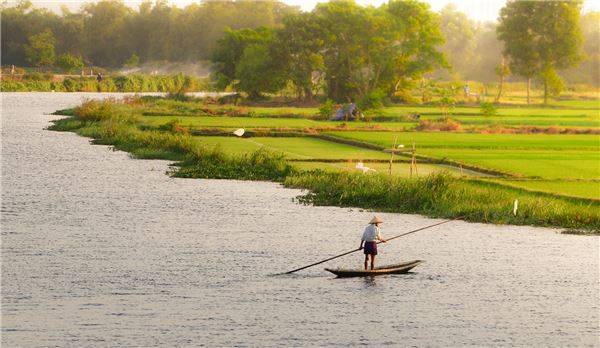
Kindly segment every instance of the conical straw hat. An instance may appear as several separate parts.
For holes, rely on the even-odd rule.
[[[379,223],[383,223],[383,220],[378,217],[379,216],[374,216],[372,220],[368,223],[372,224]]]

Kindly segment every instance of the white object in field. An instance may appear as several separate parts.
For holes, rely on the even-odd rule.
[[[245,132],[246,131],[242,128],[236,130],[232,133],[235,135],[239,137],[243,136],[243,135]]]
[[[515,199],[514,204],[513,211],[513,215],[515,215],[516,216],[518,208],[518,199]]]
[[[396,147],[399,148],[404,148],[404,144],[400,144]]]
[[[362,162],[358,162],[356,165],[356,169],[360,170],[364,173],[371,171],[375,172],[377,170],[367,167],[366,168]]]

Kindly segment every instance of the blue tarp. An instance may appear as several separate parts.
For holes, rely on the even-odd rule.
[[[348,120],[355,120],[355,117],[354,113],[356,109],[356,105],[353,103],[348,104],[344,105],[337,110],[335,114],[331,120],[338,121],[344,120],[346,119],[345,115],[348,114]]]

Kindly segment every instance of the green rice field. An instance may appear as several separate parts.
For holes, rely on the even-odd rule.
[[[164,115],[154,110],[148,113],[143,100],[135,102],[85,102],[80,109],[65,112],[75,117],[58,121],[52,129],[71,131],[96,139],[95,143],[112,145],[139,158],[179,161],[173,174],[179,177],[279,181],[287,186],[311,190],[303,199],[312,203],[432,214],[438,216],[467,216],[470,221],[528,224],[596,229],[597,206],[600,202],[600,134],[495,134],[472,129],[467,132],[458,130],[442,132],[405,131],[416,126],[418,121],[394,122],[336,122],[315,120],[310,117],[300,117],[289,108],[273,108],[259,113],[216,116],[202,104],[182,106],[179,102],[167,100],[163,106]],[[558,119],[595,119],[588,111],[548,108],[548,114],[531,114],[526,125],[541,120],[555,126]],[[522,213],[516,216],[509,210],[516,198],[522,203]],[[229,132],[238,128],[249,130],[243,137],[237,137]],[[182,115],[182,110],[199,110],[203,115]],[[392,155],[388,150],[395,144],[402,153]],[[513,110],[496,118],[521,117],[509,115]],[[483,116],[466,114],[464,118],[479,118]],[[416,157],[411,156],[414,143]],[[220,106],[219,113],[228,108]],[[385,128],[395,124],[397,128]]]
[[[374,122],[337,122],[314,119],[320,110],[314,107],[266,107],[205,104],[197,101],[183,102],[159,98],[140,107],[141,122],[147,126],[158,128],[176,120],[179,126],[192,130],[215,129],[228,132],[238,129],[269,131],[288,131],[317,133],[390,149],[396,140],[399,149],[410,150],[414,143],[418,157],[417,170],[411,174],[421,176],[431,173],[447,172],[455,176],[472,176],[487,177],[496,173],[502,176],[488,179],[514,187],[569,196],[600,199],[600,134],[496,134],[478,130],[482,127],[559,127],[563,129],[576,128],[597,132],[600,128],[599,100],[554,100],[550,106],[499,106],[495,116],[482,116],[479,106],[459,106],[451,110],[451,118],[459,122],[465,131],[443,132],[414,132],[419,120],[412,116],[419,114],[421,120],[441,119],[441,110],[434,106],[394,106],[382,108]],[[356,162],[365,161],[367,166],[379,172],[389,173],[389,164],[372,162],[389,160],[390,154],[377,150],[364,148],[359,144],[346,144],[309,137],[278,137],[260,136],[239,138],[231,136],[193,136],[193,141],[211,148],[218,148],[226,153],[237,155],[246,154],[261,148],[284,154],[297,168],[355,171]],[[393,163],[392,174],[402,176],[411,176],[409,163]],[[443,163],[427,163],[427,158],[434,159]],[[395,159],[409,160],[409,153]],[[220,115],[206,115],[212,112]]]
[[[377,121],[340,122],[320,121],[313,119],[318,113],[318,108],[286,107],[244,107],[238,108],[238,112],[245,113],[245,116],[207,116],[198,106],[194,107],[185,103],[178,103],[173,105],[167,104],[151,109],[154,116],[143,116],[143,120],[152,125],[157,125],[175,119],[180,119],[185,126],[192,128],[290,128],[294,129],[311,128],[330,128],[339,127],[343,124],[352,129],[377,128],[399,131],[413,129],[419,122],[410,115],[419,114],[421,119],[426,120],[438,119],[443,116],[439,108],[430,106],[400,106],[386,107],[374,115]],[[479,107],[458,107],[452,110],[450,117],[459,122],[465,127],[504,126],[514,127],[521,126],[551,127],[596,129],[600,127],[600,110],[591,108],[571,109],[562,107],[558,108],[523,107],[500,107],[495,116],[483,116]],[[216,107],[208,105],[204,108],[217,110]],[[221,107],[221,111],[229,109]]]
[[[526,151],[518,150],[507,150],[451,149],[437,148],[418,150],[418,153],[437,158],[446,159],[501,171],[514,174],[518,176],[535,177],[550,179],[568,178],[573,179],[591,179],[600,178],[600,153],[596,151],[583,151],[555,150],[551,151],[535,150]]]
[[[244,138],[221,136],[195,136],[193,140],[211,147],[217,146],[222,150],[229,153],[240,154],[254,151],[259,148],[264,147],[272,151],[284,153],[289,159],[321,159],[330,160],[335,159],[356,161],[373,159],[388,160],[391,155],[380,151],[371,150],[327,141],[319,139],[307,137],[262,137]]]
[[[600,199],[600,181],[577,181],[555,180],[528,180],[524,181],[516,180],[492,180],[499,183],[535,191],[539,191],[554,194],[562,194],[577,197],[596,199]]]
[[[578,135],[570,134],[560,135],[538,134],[488,134],[441,132],[364,132],[340,131],[326,133],[338,137],[366,142],[389,148],[393,146],[394,141],[397,137],[397,144],[402,144],[408,147],[414,142],[418,150],[425,148],[455,148],[486,149],[542,149],[547,150],[551,149],[562,150],[566,149],[579,150],[600,150],[600,135]]]

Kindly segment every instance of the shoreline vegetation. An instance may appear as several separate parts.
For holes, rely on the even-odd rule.
[[[466,221],[501,224],[527,225],[565,228],[571,233],[600,234],[600,203],[598,199],[564,195],[520,185],[520,179],[524,182],[532,178],[528,173],[499,175],[491,177],[464,174],[462,169],[447,165],[448,171],[435,163],[423,163],[419,165],[419,175],[407,174],[409,157],[400,153],[388,163],[391,153],[331,142],[313,137],[262,137],[202,136],[194,135],[194,124],[184,122],[180,116],[164,117],[158,115],[171,115],[168,111],[184,110],[194,122],[208,118],[218,119],[221,132],[230,132],[241,125],[226,123],[237,117],[225,116],[204,116],[203,108],[213,110],[226,107],[199,100],[177,101],[166,98],[133,96],[121,100],[87,101],[74,109],[57,111],[56,114],[72,116],[54,121],[49,129],[57,131],[70,131],[92,139],[94,144],[109,145],[116,149],[129,152],[133,158],[170,160],[176,162],[168,174],[177,177],[252,180],[264,180],[282,183],[286,187],[308,190],[297,201],[304,204],[342,206],[401,213],[419,214],[436,218],[452,218],[462,216]],[[473,148],[464,151],[527,151],[529,146],[537,152],[551,151],[544,147],[554,140],[539,137],[568,137],[567,148],[592,152],[592,168],[597,145],[589,142],[588,135],[509,135],[528,137],[523,143],[526,149],[513,149],[508,147],[500,135],[459,133],[478,138],[467,139]],[[582,182],[597,190],[598,184],[594,168]],[[413,130],[411,136],[422,136],[433,141],[437,135],[456,133],[424,132]],[[393,132],[370,132],[388,149],[384,135],[389,137]],[[421,150],[433,158],[438,158],[434,144]],[[357,172],[359,162],[368,164],[377,171]],[[474,166],[488,168],[491,162],[473,160]],[[283,118],[283,122],[307,121],[306,118]],[[345,157],[354,159],[345,165],[340,159]],[[295,131],[308,133],[304,127],[298,126]],[[287,110],[262,110],[280,114]],[[368,139],[368,131],[356,135]],[[518,209],[514,213],[514,201],[518,199]],[[272,130],[276,118],[269,118]],[[538,178],[538,187],[547,182]],[[251,121],[257,121],[257,117],[245,117]],[[250,133],[258,128],[246,127]],[[479,136],[492,137],[489,142]],[[567,180],[559,177],[552,180]],[[510,181],[510,185],[501,181]]]
[[[204,91],[209,87],[208,80],[183,74],[163,75],[134,74],[126,75],[116,75],[104,76],[100,82],[95,75],[64,75],[44,74],[35,72],[16,76],[2,75],[0,85],[0,92],[150,92],[179,93],[184,90],[189,92]]]

